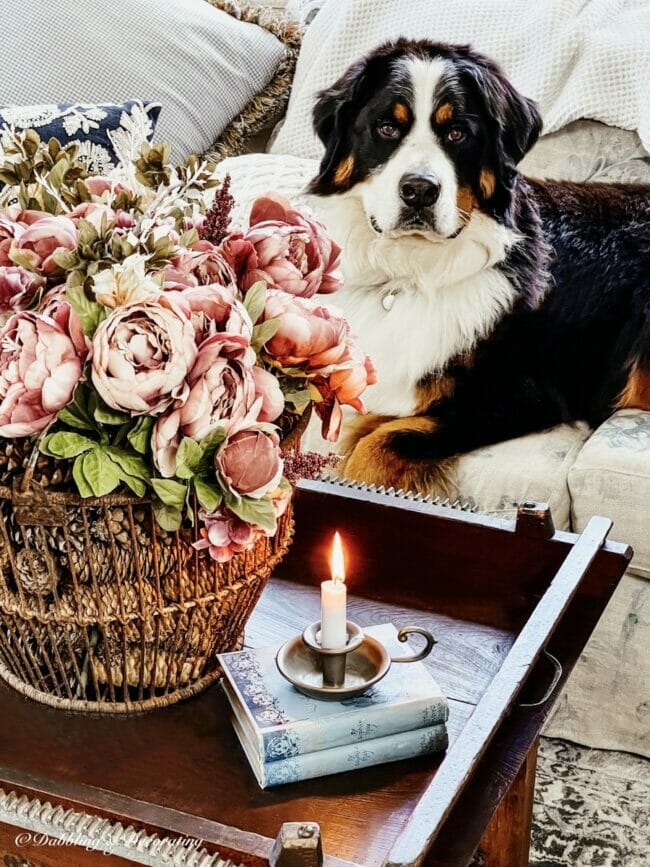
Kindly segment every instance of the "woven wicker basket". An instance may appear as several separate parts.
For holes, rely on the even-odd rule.
[[[116,713],[166,706],[198,692],[220,677],[215,654],[240,648],[245,625],[271,572],[287,550],[294,529],[290,507],[280,519],[275,537],[260,539],[252,549],[233,558],[229,563],[219,563],[193,548],[194,529],[168,533],[157,527],[150,501],[124,495],[83,499],[72,493],[46,491],[28,472],[10,488],[0,485],[0,676],[25,695],[53,706],[76,710]]]

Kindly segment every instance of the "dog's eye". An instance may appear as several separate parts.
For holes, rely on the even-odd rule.
[[[466,136],[465,131],[458,127],[452,127],[447,134],[447,139],[451,142],[456,144],[464,140]]]
[[[401,133],[400,128],[395,124],[388,122],[383,122],[376,129],[381,137],[387,139],[397,139]]]

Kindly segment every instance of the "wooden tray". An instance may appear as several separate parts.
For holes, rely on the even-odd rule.
[[[296,539],[276,578],[271,581],[246,630],[249,647],[280,643],[318,617],[319,583],[327,576],[328,550],[335,529],[344,534],[349,564],[350,618],[363,625],[382,622],[422,625],[432,630],[439,642],[427,663],[450,700],[450,748],[444,757],[433,756],[260,791],[230,728],[227,705],[218,685],[182,705],[133,719],[102,719],[61,713],[26,700],[0,686],[0,787],[170,836],[199,838],[206,849],[252,867],[314,863],[271,852],[284,822],[318,822],[327,865],[465,867],[480,842],[487,865],[526,865],[536,738],[552,707],[549,686],[558,694],[632,556],[628,546],[604,541],[611,522],[595,517],[580,537],[553,531],[547,509],[534,503],[520,509],[515,523],[325,482],[301,482],[296,497]],[[76,862],[71,849],[46,864],[94,865],[88,854]],[[561,677],[556,678],[548,653],[561,662]],[[12,835],[5,827],[5,848]]]

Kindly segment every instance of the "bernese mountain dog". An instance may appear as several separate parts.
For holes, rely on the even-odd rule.
[[[620,407],[650,408],[650,186],[540,181],[523,177],[516,166],[540,136],[541,118],[534,103],[517,92],[494,62],[468,47],[402,39],[386,44],[352,66],[332,87],[319,94],[314,111],[315,129],[326,149],[317,175],[309,185],[317,211],[343,250],[344,287],[337,298],[377,368],[378,382],[366,392],[369,414],[346,424],[344,476],[371,484],[427,492],[446,488],[451,458],[478,447],[581,419],[595,427]]]

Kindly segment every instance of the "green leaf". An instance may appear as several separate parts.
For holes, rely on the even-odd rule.
[[[271,532],[274,532],[276,528],[276,520],[272,502],[268,499],[264,498],[260,499],[254,499],[246,497],[236,498],[228,495],[227,500],[228,508],[245,522],[253,524]]]
[[[78,429],[97,431],[97,426],[85,403],[83,386],[78,386],[75,392],[73,401],[70,403],[59,412],[57,417],[63,423]]]
[[[54,166],[47,176],[49,182],[56,190],[60,189],[64,178],[70,166],[68,160],[62,157]]]
[[[187,488],[185,485],[170,479],[162,479],[152,478],[150,482],[159,499],[166,505],[174,507],[180,511],[184,507],[187,492]]]
[[[171,532],[177,531],[180,527],[182,523],[182,514],[181,510],[172,506],[166,504],[158,500],[153,500],[153,509],[157,522],[162,529]]]
[[[41,442],[39,448],[43,452],[54,457],[63,458],[72,458],[94,449],[97,445],[96,441],[77,433],[61,431],[46,436]]]
[[[143,481],[137,478],[124,474],[122,477],[122,481],[126,484],[135,495],[139,497],[144,497],[147,490],[147,484]]]
[[[199,444],[190,437],[184,437],[179,446],[176,457],[176,475],[180,478],[189,479],[194,476],[201,462],[203,455],[203,450]]]
[[[217,427],[212,431],[201,441],[200,445],[203,452],[203,458],[198,471],[208,471],[211,467],[216,450],[226,438],[226,430],[221,427]]]
[[[247,290],[244,300],[244,305],[250,316],[252,322],[256,323],[259,318],[262,314],[265,306],[267,286],[264,281],[258,281]]]
[[[85,498],[93,496],[93,491],[83,475],[82,466],[83,456],[79,456],[74,462],[72,470],[73,477],[80,495]]]
[[[74,286],[68,285],[66,292],[66,298],[79,317],[84,331],[88,336],[92,336],[101,321],[106,318],[107,313],[106,309],[101,304],[89,300],[86,296],[83,286]]]
[[[117,467],[104,451],[100,445],[93,450],[78,458],[80,471],[94,496],[100,497],[109,494],[118,487],[121,481],[121,477]]]
[[[37,270],[34,264],[33,260],[28,251],[17,249],[11,249],[8,254],[9,259],[15,264],[31,272],[36,272]]]
[[[132,454],[117,447],[113,446],[108,446],[103,449],[113,462],[119,467],[123,474],[130,476],[148,483],[150,476],[150,469],[142,458],[136,454]]]
[[[215,487],[200,477],[196,476],[193,481],[194,489],[198,500],[200,504],[206,511],[211,512],[218,508],[223,499],[222,493]]]
[[[266,321],[254,327],[252,335],[251,344],[255,351],[259,352],[264,346],[276,333],[280,326],[280,318],[274,318]]]
[[[154,418],[147,416],[142,416],[127,435],[127,439],[136,452],[143,454],[147,454],[151,436],[151,431],[154,424]]]
[[[292,384],[291,380],[288,379],[281,383],[281,387],[287,404],[293,407],[299,414],[305,410],[312,399],[311,393],[309,387],[301,387]]]
[[[130,420],[130,416],[125,413],[117,411],[109,407],[102,401],[94,410],[94,417],[97,422],[108,425],[121,425]]]

